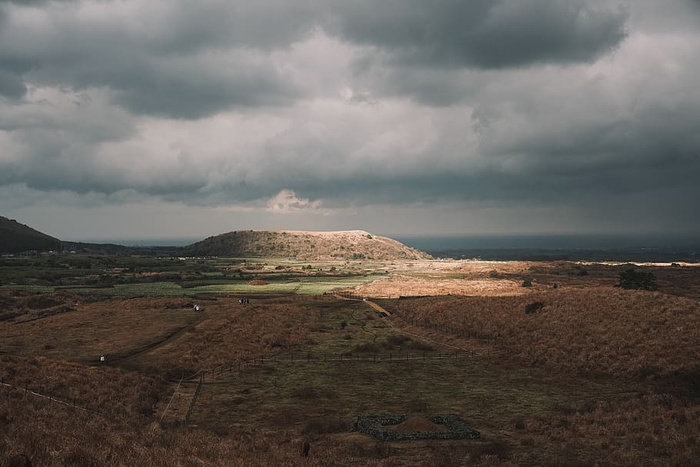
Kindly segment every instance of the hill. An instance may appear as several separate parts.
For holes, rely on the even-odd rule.
[[[10,219],[0,216],[0,252],[7,253],[16,253],[25,251],[36,250],[40,251],[51,250],[60,248],[61,241],[18,222],[14,219]]]
[[[358,230],[325,232],[313,231],[257,231],[250,230],[231,232],[208,238],[183,248],[183,254],[190,256],[268,257],[287,257],[302,260],[320,260],[329,259],[360,260],[365,259],[382,260],[405,259],[431,259],[430,255],[407,246],[390,238],[373,235],[367,232]]]

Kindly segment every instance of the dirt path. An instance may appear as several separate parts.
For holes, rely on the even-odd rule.
[[[201,316],[193,322],[187,325],[162,339],[147,345],[126,355],[114,357],[110,360],[109,364],[116,363],[122,365],[146,353],[157,349],[174,341],[195,327],[206,319],[203,311]]]
[[[333,294],[334,297],[342,300],[355,301],[362,301],[366,303],[376,311],[386,316],[391,316],[391,313],[386,310],[379,305],[367,299],[359,299],[346,297],[337,294]]]
[[[390,317],[391,313],[376,303],[369,300],[364,300],[365,304],[366,303],[371,307],[380,313]]]

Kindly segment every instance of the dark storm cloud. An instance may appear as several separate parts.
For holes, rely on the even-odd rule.
[[[534,0],[521,1],[427,2],[420,1],[352,2],[329,1],[295,2],[268,0],[256,2],[151,2],[142,4],[113,2],[86,3],[70,2],[60,8],[51,2],[13,2],[15,10],[2,9],[6,21],[0,21],[0,92],[12,98],[23,97],[27,83],[83,89],[102,86],[114,90],[116,102],[137,113],[184,118],[200,118],[231,108],[290,104],[294,99],[304,97],[304,91],[269,60],[269,54],[308,37],[318,27],[356,44],[369,45],[384,51],[384,55],[369,54],[365,58],[430,67],[503,67],[531,65],[535,63],[589,61],[609,51],[623,39],[626,15],[622,9],[600,3]],[[423,101],[446,104],[454,97],[454,89],[437,84],[424,90],[413,74],[385,93],[412,93]],[[25,11],[22,5],[45,8]]]
[[[0,69],[0,96],[4,96],[9,98],[16,99],[23,97],[26,93],[27,87],[19,76]]]
[[[34,6],[44,4],[51,0],[0,0],[0,7],[4,4],[12,4],[30,6]]]
[[[200,118],[229,108],[286,104],[301,93],[266,57],[274,48],[285,47],[308,34],[312,27],[308,6],[295,6],[285,2],[263,1],[232,5],[225,2],[194,3],[190,2],[150,2],[135,10],[133,3],[105,2],[90,5],[78,1],[62,9],[47,3],[44,10],[1,10],[5,19],[0,21],[0,91],[18,97],[27,82],[39,85],[68,87],[77,90],[95,87],[107,87],[115,92],[116,101],[136,113],[169,116],[176,118]],[[37,7],[42,2],[29,2]],[[18,21],[11,22],[11,15]]]
[[[243,56],[239,61],[232,63],[230,69],[224,64],[213,64],[208,61],[198,64],[199,60],[181,61],[177,59],[173,62],[144,64],[137,72],[127,73],[117,70],[111,75],[106,73],[99,80],[110,85],[115,94],[115,101],[136,114],[145,114],[176,118],[201,118],[235,107],[241,108],[263,106],[272,106],[288,104],[301,95],[302,91],[282,78],[274,68],[259,63],[247,63]]]
[[[0,2],[0,185],[15,187],[13,192],[71,192],[78,198],[108,202],[144,197],[178,205],[260,207],[277,198],[312,207],[444,205],[477,204],[505,206],[566,206],[607,219],[624,209],[638,217],[653,210],[652,220],[667,218],[700,230],[691,200],[700,199],[700,137],[699,38],[694,5],[686,1],[660,6],[653,0],[639,0],[626,6],[601,0],[478,0],[466,2],[409,0],[209,1],[160,0],[75,2]]]
[[[564,0],[478,0],[467,2],[457,2],[450,0],[427,2],[420,0],[389,0],[380,2],[366,1],[342,2],[331,30],[356,43],[374,46],[390,54],[389,59],[405,64],[424,66],[498,68],[525,66],[541,63],[556,63],[589,62],[615,48],[626,37],[625,24],[628,15],[625,9],[617,5],[599,1],[591,2]]]

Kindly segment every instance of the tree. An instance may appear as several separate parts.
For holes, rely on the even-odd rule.
[[[620,279],[617,286],[626,289],[656,290],[656,280],[655,275],[651,272],[638,271],[633,268],[630,268],[619,274]]]

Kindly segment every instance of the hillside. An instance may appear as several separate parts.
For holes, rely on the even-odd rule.
[[[41,251],[59,249],[61,242],[57,239],[17,222],[16,220],[10,219],[0,216],[0,252],[7,253],[16,253],[24,251],[36,250]]]
[[[212,237],[183,248],[183,254],[190,256],[268,257],[288,257],[300,260],[351,259],[391,260],[396,259],[427,259],[432,258],[427,254],[409,247],[393,239],[370,234],[364,231],[342,231],[324,232],[302,231],[250,231],[231,232]]]

